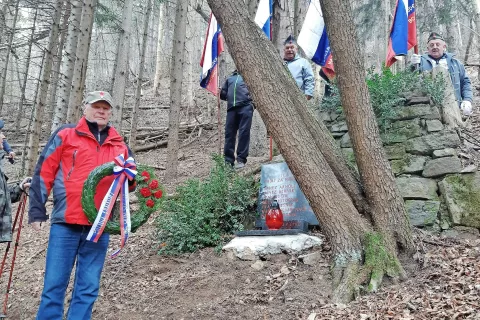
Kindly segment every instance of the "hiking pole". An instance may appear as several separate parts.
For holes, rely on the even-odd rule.
[[[18,224],[18,229],[15,241],[14,250],[10,270],[6,293],[3,305],[3,311],[2,309],[3,314],[0,318],[5,317],[6,315],[8,299],[9,292],[12,280],[13,272],[15,264],[16,255],[19,244],[20,235],[23,224],[23,219],[27,197],[25,193],[22,193],[14,222],[12,229],[12,235],[15,228],[16,224],[18,220],[19,226]],[[6,251],[4,259],[2,263],[2,272],[4,265],[6,256],[8,252],[10,245],[9,241]],[[1,272],[0,275],[1,277]]]

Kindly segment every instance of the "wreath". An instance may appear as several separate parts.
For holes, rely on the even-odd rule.
[[[138,165],[137,168],[138,173],[135,177],[136,184],[136,189],[135,193],[139,202],[139,209],[135,210],[130,209],[131,223],[131,232],[135,232],[139,227],[145,223],[153,212],[157,210],[163,200],[163,196],[164,188],[155,177],[152,168],[142,165]],[[83,209],[90,223],[94,224],[98,211],[94,202],[94,198],[98,183],[105,177],[113,174],[114,162],[110,162],[95,168],[89,175],[83,186],[81,201]],[[120,222],[109,219],[103,232],[114,234],[120,234]]]

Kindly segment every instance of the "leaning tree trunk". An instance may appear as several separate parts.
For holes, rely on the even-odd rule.
[[[133,0],[125,0],[122,19],[122,27],[117,52],[117,65],[116,65],[114,81],[112,96],[114,100],[114,104],[112,122],[119,132],[121,132],[124,101],[127,77],[128,69],[128,58],[130,46],[131,27],[132,17]]]
[[[140,53],[140,59],[139,68],[135,98],[135,103],[132,111],[131,122],[131,126],[129,144],[132,149],[134,149],[136,144],[137,127],[138,117],[138,113],[141,97],[142,80],[145,66],[145,59],[148,37],[148,27],[151,13],[152,9],[152,0],[148,0],[146,11],[144,15],[144,21],[142,41],[142,45]]]
[[[62,77],[58,83],[58,94],[52,125],[51,132],[53,132],[66,121],[68,106],[68,102],[70,95],[71,88],[76,58],[76,53],[80,28],[82,7],[82,2],[78,0],[74,0],[71,4],[71,9],[67,34],[67,42],[65,48],[65,55],[62,60],[61,71],[60,76]]]
[[[235,64],[247,83],[257,109],[264,120],[269,131],[277,143],[282,154],[313,209],[317,218],[331,242],[333,250],[333,270],[336,276],[334,300],[339,301],[346,301],[351,299],[362,261],[362,242],[366,235],[372,230],[365,218],[360,215],[347,193],[336,178],[315,141],[315,139],[298,110],[307,109],[307,101],[288,71],[284,66],[273,44],[265,39],[262,32],[248,16],[247,10],[243,2],[224,0],[207,0],[220,23]]]
[[[322,7],[332,49],[338,84],[341,94],[341,101],[344,110],[356,160],[364,189],[370,208],[374,227],[381,235],[388,252],[392,257],[396,257],[398,244],[400,249],[413,249],[413,242],[410,224],[404,206],[403,200],[396,185],[394,176],[383,148],[375,116],[371,104],[368,90],[365,80],[365,71],[363,67],[363,57],[358,44],[355,26],[349,0],[320,0]],[[372,279],[371,285],[374,291],[382,279],[382,273],[378,273],[377,279]]]
[[[178,157],[179,144],[178,137],[181,104],[182,98],[182,83],[184,58],[185,54],[186,26],[187,18],[188,0],[177,0],[175,21],[174,38],[174,43],[172,49],[172,65],[170,79],[170,100],[168,144],[167,167],[166,177],[167,181],[174,181],[177,175]]]
[[[40,84],[33,120],[33,128],[32,133],[30,136],[29,144],[28,167],[28,174],[33,174],[38,153],[38,150],[40,135],[42,121],[41,120],[41,116],[45,107],[49,83],[53,61],[53,56],[52,51],[58,41],[59,25],[61,15],[63,0],[57,0],[55,5],[52,26],[49,38],[49,42],[45,52],[45,56],[43,72],[40,80]]]
[[[84,0],[83,3],[82,16],[80,26],[80,32],[78,40],[75,65],[72,80],[72,86],[68,103],[67,116],[67,122],[72,123],[77,121],[76,114],[77,116],[77,110],[81,108],[81,104],[82,102],[86,68],[88,63],[88,56],[92,32],[92,27],[94,16],[94,11],[96,3],[96,0]],[[102,87],[100,90],[104,90]]]

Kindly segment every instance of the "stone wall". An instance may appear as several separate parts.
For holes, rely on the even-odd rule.
[[[447,129],[442,119],[440,108],[434,105],[428,97],[415,96],[407,99],[404,105],[393,108],[390,126],[382,131],[381,136],[387,156],[397,180],[397,184],[405,202],[405,206],[413,226],[432,228],[439,231],[458,233],[457,232],[478,234],[480,227],[480,175],[474,165],[463,169],[458,150],[463,146],[457,131]],[[347,160],[353,164],[355,160],[347,126],[343,114],[333,111],[321,111],[321,117],[342,149]]]

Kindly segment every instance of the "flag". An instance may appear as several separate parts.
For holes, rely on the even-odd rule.
[[[334,77],[335,73],[332,58],[332,54],[320,4],[319,0],[312,0],[308,8],[304,23],[298,38],[298,43],[305,53],[305,55],[315,63],[321,66],[324,72],[330,79]]]
[[[390,67],[396,60],[395,56],[403,55],[407,55],[409,49],[417,45],[415,8],[415,0],[397,0],[394,18],[392,24],[388,46],[386,62],[386,66]]]
[[[218,89],[218,58],[220,54],[224,50],[223,43],[223,37],[219,26],[216,19],[212,13],[210,17],[202,55],[200,65],[202,68],[202,72],[200,85],[215,95],[217,95]]]
[[[270,26],[271,22],[272,10],[273,0],[260,0],[256,14],[255,18],[255,22],[264,32],[269,39],[271,39],[271,30]]]

